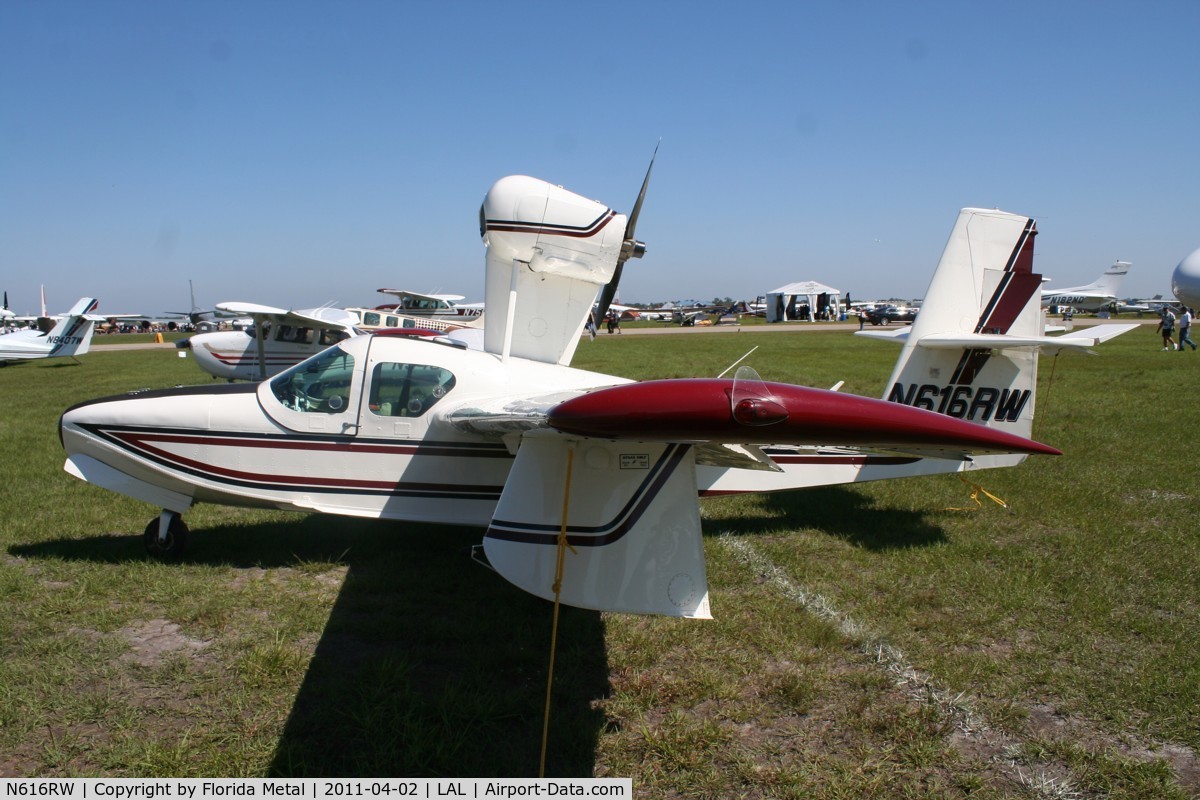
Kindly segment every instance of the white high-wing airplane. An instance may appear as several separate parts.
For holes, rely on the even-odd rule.
[[[1172,292],[1184,305],[1193,309],[1200,308],[1200,249],[1197,249],[1184,258],[1177,266],[1172,275]]]
[[[1130,268],[1131,263],[1118,260],[1095,281],[1089,285],[1059,289],[1042,289],[1041,303],[1043,307],[1061,306],[1074,308],[1080,311],[1093,312],[1106,309],[1117,302],[1119,288]]]
[[[710,616],[698,498],[717,494],[770,491],[1017,465],[1029,454],[1058,454],[1058,450],[1031,440],[1038,351],[1087,348],[1095,339],[1045,337],[1039,291],[1042,277],[1032,271],[1034,220],[996,210],[963,209],[926,295],[925,310],[912,327],[882,400],[765,381],[744,366],[733,379],[634,381],[568,367],[599,289],[602,318],[623,262],[645,251],[633,235],[646,184],[630,217],[547,182],[519,175],[497,181],[483,201],[487,318],[482,351],[445,341],[371,335],[351,337],[263,383],[167,389],[87,401],[64,412],[60,425],[69,474],[163,510],[145,526],[144,540],[151,553],[176,555],[189,535],[180,515],[199,502],[486,527],[482,546],[492,566],[514,585],[545,598],[585,608],[689,617]]]
[[[105,318],[88,314],[97,307],[97,300],[85,297],[80,299],[70,311],[55,320],[55,324],[47,331],[30,328],[0,335],[0,367],[10,362],[83,355],[88,352],[94,330],[94,323]]]
[[[306,359],[329,346],[356,334],[357,317],[348,310],[331,307],[291,310],[250,303],[226,302],[216,304],[216,311],[228,316],[252,318],[255,324],[241,330],[218,331],[194,335],[185,340],[193,352],[198,366],[212,376],[229,380],[257,381],[273,375]]]
[[[384,304],[372,308],[362,307],[350,307],[346,309],[357,318],[356,328],[362,331],[375,331],[384,329],[417,328],[444,333],[462,329],[482,329],[484,304],[478,303],[458,305],[457,301],[464,299],[462,295],[436,294],[425,294],[402,290],[384,288],[377,291],[397,297],[397,302]]]
[[[483,315],[484,303],[463,304],[464,296],[453,294],[430,294],[398,289],[381,288],[376,291],[380,293],[394,296],[397,301],[366,310],[394,311],[406,315],[421,317],[434,317],[445,318],[449,317],[472,318]]]

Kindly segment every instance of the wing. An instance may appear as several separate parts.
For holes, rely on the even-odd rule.
[[[455,304],[459,301],[465,299],[465,296],[453,294],[429,294],[397,289],[382,288],[377,290],[380,293],[392,295],[400,299],[408,298],[411,300],[421,300],[434,302],[441,301],[448,304]]]
[[[905,405],[836,392],[760,381],[752,370],[742,370],[736,379],[693,379],[626,383],[582,393],[576,391],[474,402],[452,409],[441,419],[465,432],[502,437],[517,454],[483,543],[491,565],[517,587],[551,600],[558,585],[562,602],[585,608],[699,618],[710,617],[698,502],[697,463],[772,470],[775,466],[757,445],[763,444],[850,447],[960,460],[976,453],[1059,453],[1055,449],[1009,433]],[[556,579],[561,541],[564,548],[561,581]]]
[[[327,306],[309,309],[292,310],[245,302],[223,302],[214,306],[218,311],[233,316],[247,316],[253,318],[257,325],[266,320],[279,324],[287,324],[299,327],[312,327],[337,328],[353,334],[357,318],[350,312],[343,309]]]

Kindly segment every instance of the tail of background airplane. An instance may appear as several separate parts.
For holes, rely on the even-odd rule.
[[[1126,262],[1118,260],[1101,275],[1097,280],[1081,289],[1091,291],[1100,292],[1116,297],[1119,288],[1131,266],[1130,262]]]
[[[69,356],[82,355],[88,352],[94,329],[94,321],[85,316],[97,307],[98,303],[97,299],[84,297],[80,299],[64,317],[46,334],[52,346],[49,356]]]

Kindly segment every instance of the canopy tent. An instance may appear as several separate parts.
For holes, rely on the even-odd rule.
[[[766,296],[766,318],[768,322],[800,320],[812,321],[825,315],[827,309],[834,319],[840,318],[841,312],[839,301],[841,291],[814,281],[802,281],[788,284],[768,292]]]

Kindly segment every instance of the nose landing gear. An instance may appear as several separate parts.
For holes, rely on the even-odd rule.
[[[186,549],[189,533],[189,529],[177,512],[165,510],[159,516],[151,520],[146,526],[143,537],[145,548],[151,557],[161,560],[178,560]]]

